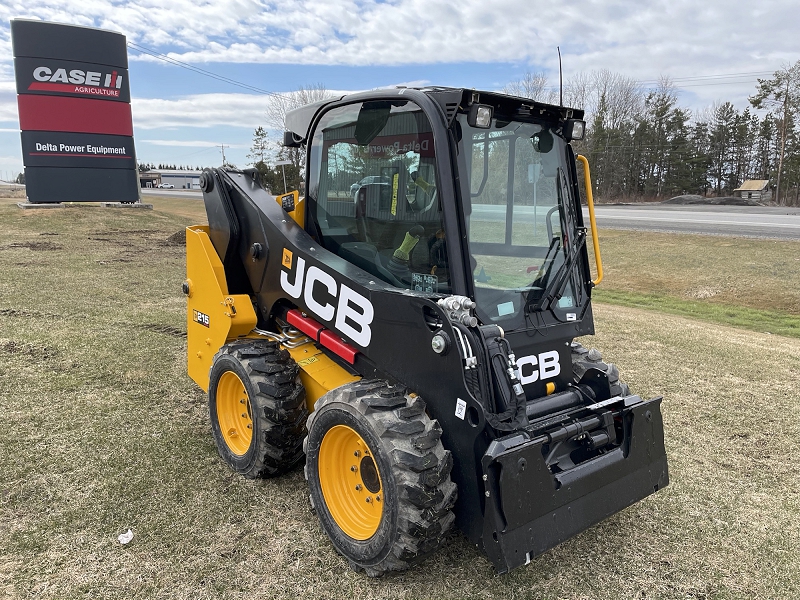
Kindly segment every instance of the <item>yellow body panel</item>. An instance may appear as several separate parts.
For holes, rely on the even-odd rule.
[[[250,297],[246,295],[229,295],[223,265],[210,240],[207,226],[193,226],[186,229],[188,303],[187,308],[188,374],[204,391],[208,391],[209,373],[215,353],[227,342],[246,335],[256,326],[257,319]]]
[[[288,211],[288,215],[301,227],[304,227],[304,219],[305,215],[304,210],[304,202],[305,198],[299,198],[299,191],[295,191],[285,194],[276,196],[276,202],[283,207],[284,199],[292,198],[292,202],[295,208],[291,211]]]
[[[209,373],[214,355],[226,343],[242,337],[258,338],[262,337],[256,332],[257,318],[249,295],[229,295],[223,265],[210,240],[207,226],[191,226],[186,230],[188,302],[187,308],[188,374],[204,391],[208,391]],[[300,367],[300,378],[305,388],[308,407],[311,412],[317,399],[327,392],[340,386],[360,379],[332,360],[310,341],[295,348],[286,348]]]
[[[313,411],[316,400],[329,391],[351,382],[358,381],[361,377],[351,374],[331,359],[313,344],[309,343],[293,348],[286,348],[300,367],[300,378],[306,392],[306,401],[309,412]]]

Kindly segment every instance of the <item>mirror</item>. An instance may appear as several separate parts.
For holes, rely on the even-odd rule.
[[[359,145],[368,145],[383,129],[387,123],[389,118],[392,105],[391,101],[374,101],[370,102],[364,102],[359,112],[354,135],[356,140]]]
[[[554,142],[552,134],[547,130],[543,130],[531,136],[532,142],[535,150],[540,153],[545,154],[549,153],[552,148],[553,148]]]

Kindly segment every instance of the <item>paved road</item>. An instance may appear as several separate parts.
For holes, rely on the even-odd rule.
[[[199,190],[173,189],[142,188],[143,195],[167,196],[174,197],[197,198],[202,198],[202,192]]]
[[[771,238],[793,240],[800,240],[800,208],[784,207],[701,206],[667,205],[607,205],[596,207],[597,228],[628,229],[654,231]]]

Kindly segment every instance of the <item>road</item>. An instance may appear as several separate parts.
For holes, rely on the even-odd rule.
[[[636,205],[596,205],[597,228],[642,230],[649,231],[769,238],[800,241],[800,208],[783,207],[700,206],[648,204]],[[503,222],[505,218],[505,206],[473,205],[473,218],[490,222]],[[515,209],[515,222],[533,223],[536,217],[540,223],[544,222],[549,206],[539,206],[535,218],[533,206],[520,206]],[[584,208],[585,222],[588,222],[588,210]]]
[[[703,206],[667,205],[605,205],[596,207],[596,216],[598,228],[647,230],[652,231],[754,237],[794,240],[800,241],[800,208],[786,207]],[[584,213],[588,220],[588,211],[584,208]]]
[[[202,198],[202,192],[199,190],[173,189],[141,188],[143,195],[178,197],[193,198]]]

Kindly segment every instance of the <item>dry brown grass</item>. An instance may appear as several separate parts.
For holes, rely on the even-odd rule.
[[[10,202],[0,202],[0,573],[0,597],[17,598],[509,598],[800,598],[799,520],[800,508],[800,409],[796,395],[800,366],[800,340],[745,331],[657,313],[607,305],[596,305],[598,335],[585,343],[599,347],[640,395],[665,395],[663,406],[672,485],[505,576],[496,577],[486,559],[458,535],[441,553],[411,571],[373,581],[350,571],[330,545],[310,510],[301,472],[273,480],[250,482],[230,473],[217,457],[210,431],[204,395],[185,375],[184,302],[179,290],[184,274],[183,248],[167,241],[189,221],[158,205],[155,211],[126,211],[74,206],[54,211],[20,211]],[[115,537],[130,527],[136,535],[130,546],[120,546]]]
[[[800,243],[788,241],[629,231],[601,230],[601,247],[606,273],[602,288],[647,293],[656,292],[687,300],[705,300],[711,303],[779,311],[800,316]]]

